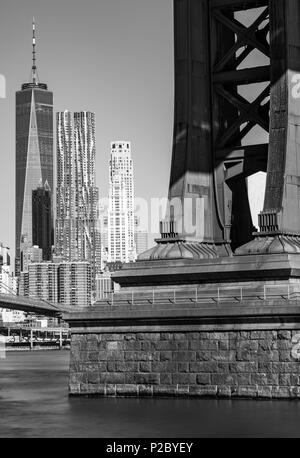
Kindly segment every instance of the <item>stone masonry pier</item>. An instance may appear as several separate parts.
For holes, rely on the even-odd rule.
[[[300,338],[300,302],[282,297],[281,299],[241,301],[221,304],[204,303],[200,306],[191,302],[176,304],[152,304],[147,307],[132,303],[116,306],[97,306],[87,311],[66,316],[72,330],[69,391],[71,395],[126,396],[172,396],[244,398],[300,398],[300,357],[298,353]]]

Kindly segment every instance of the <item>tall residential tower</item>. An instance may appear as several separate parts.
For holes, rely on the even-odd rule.
[[[58,257],[65,262],[84,261],[90,262],[92,266],[92,278],[99,268],[100,271],[101,255],[100,232],[98,226],[98,189],[95,184],[95,157],[96,153],[95,140],[95,114],[87,111],[75,113],[66,111],[57,113],[57,181],[56,208],[57,212],[55,250]]]
[[[36,64],[36,49],[35,24],[33,20],[33,54],[31,76],[31,81],[23,84],[21,90],[16,93],[16,235],[16,274],[19,275],[20,271],[20,262],[22,245],[22,241],[25,237],[28,243],[32,243],[32,192],[41,183],[48,182],[49,188],[53,191],[53,93],[48,90],[46,84],[39,82]]]
[[[108,238],[108,257],[109,262],[114,262],[118,261],[123,263],[134,262],[136,259],[136,254],[134,232],[134,193],[133,170],[133,162],[131,156],[131,142],[117,141],[111,143],[111,156],[109,168],[109,193]]]

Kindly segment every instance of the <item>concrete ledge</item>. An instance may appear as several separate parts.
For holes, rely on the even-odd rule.
[[[214,306],[210,304],[206,306],[196,306],[192,307],[188,304],[170,308],[160,308],[159,303],[154,307],[147,309],[134,308],[130,306],[122,306],[113,308],[107,307],[99,307],[91,308],[83,312],[63,314],[63,319],[69,323],[72,332],[92,332],[96,327],[100,333],[107,328],[127,332],[149,327],[159,329],[215,329],[219,328],[236,329],[269,329],[288,328],[293,329],[299,327],[300,321],[300,301],[285,301],[284,306],[281,301],[255,301],[238,305]]]
[[[134,264],[130,264],[124,265],[122,269],[114,274],[113,279],[124,288],[128,287],[137,286],[149,287],[153,285],[184,285],[194,283],[200,284],[203,283],[207,284],[224,281],[237,282],[251,280],[249,281],[261,280],[265,281],[275,279],[280,280],[284,280],[292,278],[300,278],[300,254],[288,254],[284,254],[237,256],[199,261],[189,260],[173,260],[138,262]]]

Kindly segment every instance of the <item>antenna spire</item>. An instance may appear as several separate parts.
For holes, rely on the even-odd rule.
[[[32,83],[37,84],[37,76],[36,57],[36,45],[35,26],[35,19],[33,16],[32,29],[32,49],[33,47],[32,56]]]

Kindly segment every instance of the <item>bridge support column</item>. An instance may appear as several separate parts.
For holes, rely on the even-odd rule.
[[[33,335],[33,331],[34,330],[30,329],[30,349],[33,350],[34,346]]]

